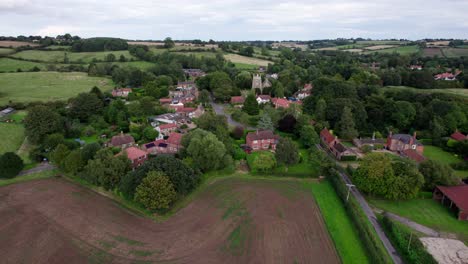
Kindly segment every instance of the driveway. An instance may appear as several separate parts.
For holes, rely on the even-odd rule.
[[[215,103],[212,97],[211,96],[210,103],[213,108],[213,109],[217,115],[222,115],[226,117],[228,122],[229,126],[239,126],[243,127],[248,130],[253,130],[257,129],[255,127],[247,126],[232,119],[231,115],[225,112],[224,107],[225,109],[225,104],[223,104]]]

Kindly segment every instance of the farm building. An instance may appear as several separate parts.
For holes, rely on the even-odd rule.
[[[434,191],[433,195],[433,199],[441,202],[445,206],[449,207],[452,211],[456,213],[458,220],[468,220],[468,185],[462,185],[458,186],[452,186],[448,187],[444,186],[437,186]]]
[[[329,151],[334,155],[337,160],[351,160],[356,158],[356,154],[344,145],[340,141],[337,136],[333,136],[327,128],[324,128],[320,133],[320,137],[323,147],[324,145],[327,149]]]

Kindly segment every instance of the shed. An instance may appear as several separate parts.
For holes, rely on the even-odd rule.
[[[454,186],[436,186],[433,195],[433,199],[441,202],[445,206],[452,210],[457,216],[459,220],[468,220],[468,185],[464,185]]]

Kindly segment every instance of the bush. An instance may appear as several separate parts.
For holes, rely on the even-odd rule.
[[[341,159],[341,161],[356,161],[357,159],[357,157],[355,156],[342,156]]]
[[[274,154],[270,152],[264,151],[259,151],[261,152],[256,152],[251,154],[247,156],[247,162],[252,173],[265,173],[271,171],[276,165],[276,160]]]
[[[6,152],[6,153],[0,156],[0,178],[4,178],[8,179],[13,178],[23,169],[24,165],[22,160],[19,156],[12,152]]]
[[[397,250],[404,259],[406,263],[421,263],[428,264],[437,263],[433,257],[426,250],[422,243],[415,234],[411,234],[410,230],[401,224],[395,222],[388,218],[389,217],[384,216],[381,222],[387,234],[392,242],[392,244],[396,246]],[[408,248],[408,243],[410,245]]]
[[[170,205],[175,200],[177,195],[171,182],[169,178],[160,172],[154,171],[150,171],[147,175],[142,181],[140,185],[136,188],[135,201],[141,203],[146,209],[151,210],[164,209],[168,209]]]

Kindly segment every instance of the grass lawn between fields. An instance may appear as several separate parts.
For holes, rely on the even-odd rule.
[[[14,54],[12,57],[16,58],[20,58],[26,60],[31,60],[43,62],[56,63],[64,63],[65,53],[69,62],[78,63],[91,63],[94,59],[104,61],[107,55],[114,54],[117,61],[121,55],[125,56],[127,60],[132,58],[137,59],[130,54],[128,50],[118,51],[87,52],[80,52],[58,51],[30,50],[26,50]]]
[[[0,187],[22,182],[33,180],[48,178],[56,175],[59,173],[58,170],[54,169],[55,170],[51,170],[39,172],[27,175],[22,176],[18,176],[14,178],[10,179],[0,179]]]
[[[424,148],[424,156],[430,159],[439,161],[440,162],[447,165],[453,164],[462,161],[462,159],[456,155],[451,153],[447,152],[440,148],[435,146],[425,145]],[[468,178],[468,171],[455,170],[455,175],[456,175],[460,178]]]
[[[0,73],[0,86],[2,89],[0,92],[0,105],[6,104],[10,101],[17,102],[48,101],[61,100],[65,100],[78,94],[84,92],[89,92],[93,86],[97,86],[103,91],[110,91],[114,86],[112,80],[102,77],[89,77],[86,73],[76,72],[63,73],[57,72],[24,72],[20,73]]]
[[[21,145],[25,137],[24,133],[25,133],[24,127],[22,124],[8,123],[0,123],[0,136],[3,140],[0,141],[0,155],[6,152],[16,152]]]
[[[370,198],[369,201],[372,205],[378,208],[410,219],[418,223],[442,232],[456,233],[462,241],[468,242],[468,221],[461,221],[457,220],[456,216],[445,207],[431,199],[415,199],[404,201],[394,201],[375,199]]]
[[[302,186],[311,191],[320,209],[328,230],[334,242],[343,263],[370,263],[365,251],[365,248],[360,239],[353,224],[347,214],[343,204],[330,183],[326,181],[319,183],[318,182],[304,181]]]

